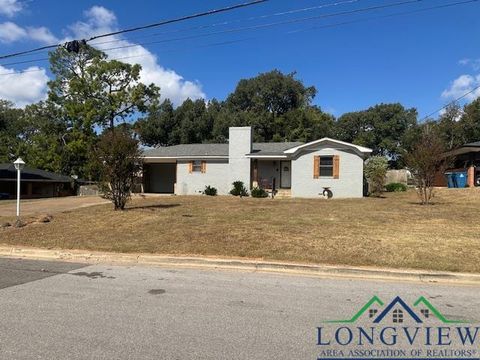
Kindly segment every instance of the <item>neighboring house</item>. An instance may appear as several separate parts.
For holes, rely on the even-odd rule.
[[[21,173],[21,194],[22,198],[32,198],[53,197],[74,195],[74,180],[70,177],[34,168],[25,167]],[[13,164],[0,164],[0,193],[9,198],[16,198],[17,189],[17,172]]]
[[[318,198],[325,188],[330,188],[335,198],[354,198],[363,196],[363,172],[364,158],[373,151],[367,148],[328,138],[321,139],[307,143],[292,142],[274,143],[252,143],[252,129],[248,127],[231,127],[229,131],[229,144],[189,144],[155,148],[144,151],[144,167],[143,180],[144,192],[184,195],[201,194],[207,185],[217,188],[219,195],[228,194],[234,181],[242,181],[247,188],[260,187],[270,191],[274,189],[280,191],[284,196]]]
[[[469,187],[480,186],[480,141],[477,142],[469,143],[446,153],[446,155],[453,158],[453,163],[451,168],[445,172],[449,173],[455,172],[460,173],[467,173],[467,181],[466,183]],[[447,177],[443,174],[437,174],[435,182],[435,186],[443,187],[447,186]]]

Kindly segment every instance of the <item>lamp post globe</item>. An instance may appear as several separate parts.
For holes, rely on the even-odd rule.
[[[13,163],[16,170],[19,171],[23,170],[24,166],[25,168],[25,163],[20,157]]]

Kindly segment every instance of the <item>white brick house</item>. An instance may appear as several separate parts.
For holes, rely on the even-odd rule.
[[[294,197],[317,198],[324,188],[330,188],[335,198],[351,198],[363,196],[363,166],[365,157],[371,153],[371,149],[328,138],[321,139],[307,143],[292,142],[272,143],[252,143],[252,129],[248,127],[231,127],[229,131],[229,144],[187,144],[150,149],[144,152],[144,191],[154,193],[170,193],[180,195],[188,195],[201,194],[207,184],[217,188],[219,195],[225,195],[229,193],[233,181],[242,180],[248,189],[258,186],[269,190],[275,189],[285,195]]]

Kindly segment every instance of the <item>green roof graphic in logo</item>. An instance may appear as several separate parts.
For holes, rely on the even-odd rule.
[[[373,296],[352,318],[347,320],[341,320],[327,321],[327,323],[355,323],[372,305],[377,304],[381,306],[385,305],[384,304],[382,300],[377,296]]]
[[[443,323],[447,324],[464,323],[468,323],[468,321],[458,320],[450,320],[444,317],[442,313],[431,304],[425,297],[421,296],[414,304],[414,308],[422,304],[426,307]]]
[[[398,295],[394,300],[384,307],[385,303],[377,296],[373,296],[351,319],[326,321],[326,323],[348,324],[355,323],[362,315],[368,311],[370,317],[375,324],[381,322],[390,311],[393,311],[395,307],[402,307],[404,313],[408,313],[412,319],[413,319],[418,323],[423,323],[422,317],[425,320],[431,317],[431,316],[436,318],[441,322],[445,324],[454,324],[469,323],[468,321],[460,320],[452,320],[448,319],[423,296],[419,297],[412,308],[405,303]],[[375,305],[381,308],[385,308],[378,314],[379,310],[371,307]],[[412,309],[416,307],[417,309],[421,306],[425,308],[421,308],[418,314]]]

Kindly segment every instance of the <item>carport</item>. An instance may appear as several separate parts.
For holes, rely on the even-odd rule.
[[[148,163],[144,164],[143,173],[143,178],[144,192],[148,193],[152,193],[173,194],[175,190],[176,176],[176,162],[167,162],[163,163]]]

